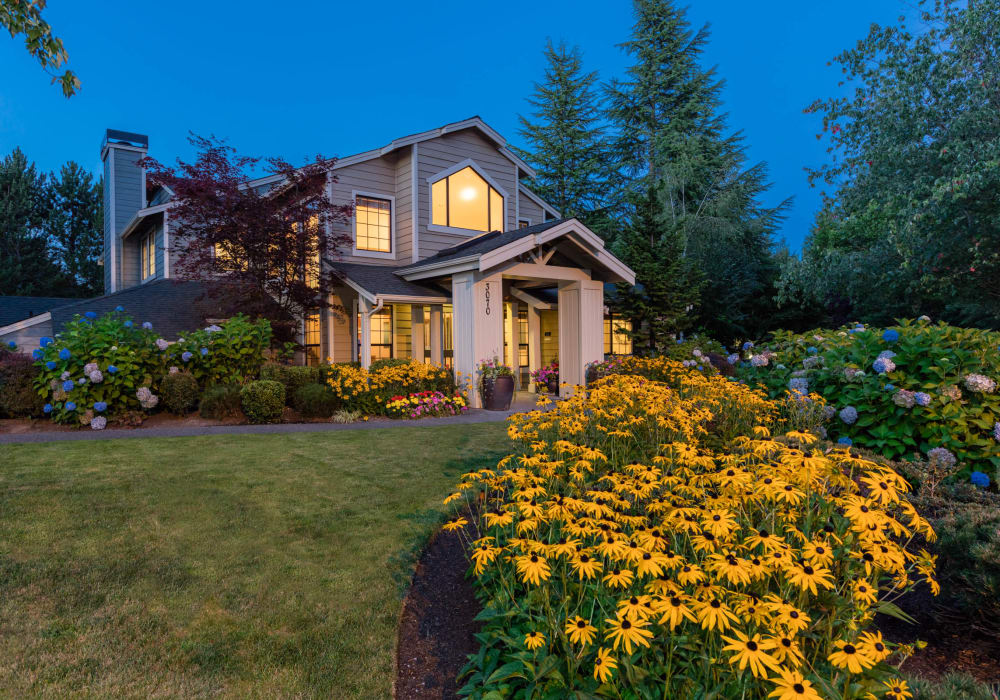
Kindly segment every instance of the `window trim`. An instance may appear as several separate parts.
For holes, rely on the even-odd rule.
[[[156,234],[156,227],[149,230],[146,234],[141,235],[139,242],[139,275],[140,283],[144,284],[154,280],[156,277],[156,248],[155,244]],[[144,259],[144,248],[148,243],[148,261]],[[147,268],[152,268],[150,274],[146,276]]]
[[[352,214],[351,220],[352,242],[352,256],[387,259],[396,259],[396,211],[395,196],[375,192],[359,190],[352,190],[352,206],[355,210]],[[390,251],[386,252],[358,249],[356,210],[358,195],[390,202]]]
[[[503,201],[503,213],[502,218],[503,230],[507,230],[508,214],[510,197],[507,191],[501,186],[472,159],[468,158],[446,169],[426,178],[427,188],[427,209],[428,215],[427,230],[433,232],[457,234],[465,236],[476,236],[491,232],[481,230],[439,225],[433,223],[433,187],[435,183],[468,167],[478,174],[482,179],[500,195]]]

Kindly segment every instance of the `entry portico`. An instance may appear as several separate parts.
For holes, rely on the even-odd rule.
[[[408,328],[409,357],[452,366],[461,377],[474,381],[477,363],[495,357],[516,368],[539,369],[544,357],[557,359],[564,394],[585,381],[586,364],[603,359],[605,348],[604,284],[619,282],[634,284],[634,272],[604,248],[603,240],[573,217],[505,232],[484,233],[411,265],[399,268],[330,262],[344,280],[339,302],[347,309],[357,308],[352,325],[358,337],[356,357],[364,367],[371,363],[388,306],[390,329],[399,318]],[[469,402],[478,407],[478,394],[470,385]]]

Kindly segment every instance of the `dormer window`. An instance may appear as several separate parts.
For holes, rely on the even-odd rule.
[[[443,176],[431,183],[432,216],[431,223],[436,226],[486,232],[504,230],[504,196],[474,168],[469,164],[451,173]]]

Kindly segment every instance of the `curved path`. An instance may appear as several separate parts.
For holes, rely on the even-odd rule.
[[[260,425],[196,426],[158,426],[146,428],[93,430],[34,431],[14,433],[0,433],[0,444],[31,443],[129,438],[185,437],[206,435],[271,434],[326,432],[346,430],[367,430],[384,428],[486,423],[503,421],[514,413],[535,410],[534,395],[519,395],[509,411],[498,411],[472,410],[462,415],[414,420],[380,418],[343,424],[333,423],[285,423]]]

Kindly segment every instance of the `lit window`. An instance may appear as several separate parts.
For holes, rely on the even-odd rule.
[[[356,246],[357,250],[380,252],[387,253],[391,252],[391,204],[390,200],[381,199],[358,195],[355,206],[356,230]]]
[[[306,364],[310,366],[318,366],[320,362],[320,314],[317,312],[306,314],[304,319],[303,330],[303,344],[305,352]]]
[[[607,355],[630,355],[632,352],[631,327],[631,321],[610,316],[604,319],[604,353]]]
[[[492,187],[471,167],[467,166],[459,171],[437,181],[432,184],[432,223],[436,225],[480,231],[504,231],[504,200],[498,191]]]
[[[519,219],[518,222],[518,228],[521,229],[529,227],[531,225],[529,220],[523,219]]]
[[[140,244],[140,263],[141,277],[144,281],[154,276],[156,272],[155,247],[155,231],[151,231],[143,237]]]

